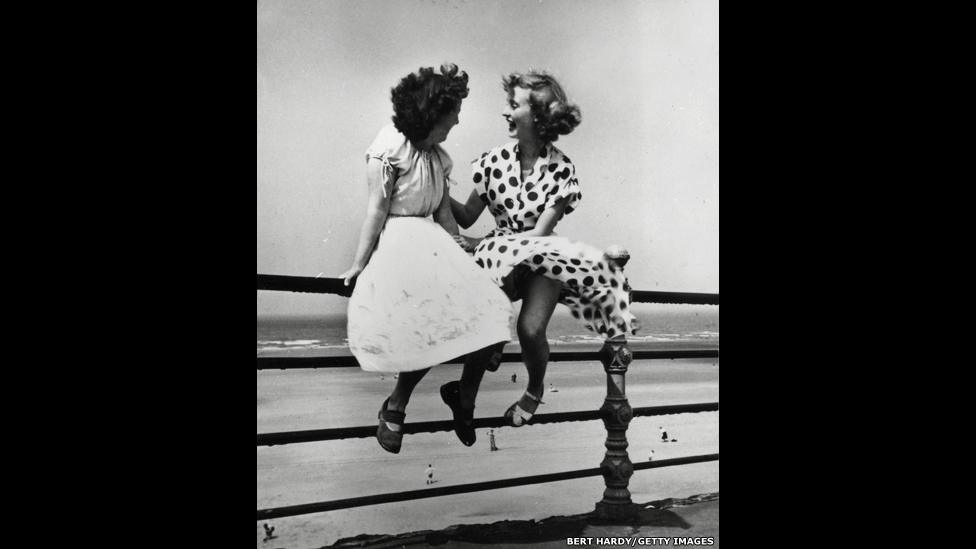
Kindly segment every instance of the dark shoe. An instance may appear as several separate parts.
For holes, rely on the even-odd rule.
[[[462,443],[466,446],[472,446],[476,441],[476,433],[473,427],[473,414],[474,408],[468,410],[461,407],[460,400],[460,389],[458,381],[452,381],[440,387],[440,393],[443,401],[451,408],[453,415],[454,427],[454,431]]]
[[[382,405],[378,415],[379,423],[377,431],[377,439],[381,447],[385,450],[394,454],[399,453],[401,447],[403,432],[403,426],[406,413],[387,409],[388,397]],[[388,424],[393,425],[392,429]]]
[[[506,410],[504,417],[508,425],[514,427],[520,427],[529,423],[537,409],[538,405],[543,404],[541,397],[536,397],[526,390],[520,399]]]

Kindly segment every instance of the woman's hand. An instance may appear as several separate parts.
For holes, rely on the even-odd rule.
[[[349,286],[352,279],[356,277],[361,273],[365,266],[354,265],[349,269],[338,277],[344,279],[344,286]]]
[[[467,252],[473,252],[475,248],[481,239],[470,238],[462,235],[453,235],[453,239],[458,243],[461,248]]]

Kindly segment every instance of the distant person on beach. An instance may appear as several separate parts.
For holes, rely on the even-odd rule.
[[[511,377],[511,381],[516,384],[517,376],[514,372]]]
[[[473,188],[465,204],[453,199],[450,206],[461,228],[471,227],[487,207],[497,226],[482,239],[457,237],[512,301],[523,300],[516,327],[529,380],[524,394],[503,414],[509,426],[518,427],[529,423],[541,401],[549,354],[546,329],[557,303],[563,303],[585,326],[611,340],[637,331],[639,324],[629,309],[629,286],[624,273],[597,248],[554,235],[556,222],[579,206],[582,195],[571,159],[553,145],[560,135],[570,134],[581,121],[580,109],[569,101],[561,85],[551,74],[534,71],[508,74],[501,83],[508,99],[502,113],[513,141],[490,150],[472,163]],[[460,382],[461,404],[472,407],[485,370],[494,371],[499,366],[494,360],[502,348],[498,345],[492,359],[470,369],[466,363]]]
[[[659,429],[659,430],[661,434],[661,441],[664,442],[669,442],[669,437],[667,431],[665,431],[662,425]],[[671,437],[670,442],[677,442],[677,438],[672,438]]]
[[[555,388],[553,384],[550,384],[550,388],[549,391],[552,392],[558,392],[558,389]]]
[[[265,536],[262,542],[266,542],[276,537],[273,534],[275,528],[274,526],[270,526],[266,523],[264,523],[263,526],[265,532]]]
[[[493,429],[489,431],[490,452],[491,451],[497,451],[498,449],[496,445],[495,437]]]
[[[654,450],[650,450],[650,456],[648,457],[648,461],[652,461],[654,458],[654,454],[655,454]]]
[[[434,483],[433,477],[434,473],[434,469],[432,465],[433,464],[429,464],[427,470],[426,468],[425,474],[427,478],[426,483],[427,484],[429,485]]]
[[[347,287],[355,277],[356,284],[348,303],[348,346],[364,371],[398,373],[394,390],[382,404],[378,414],[377,440],[382,448],[395,454],[401,449],[405,410],[414,388],[432,366],[478,350],[487,351],[508,341],[512,307],[505,295],[457,244],[458,227],[451,211],[448,184],[454,164],[441,145],[458,121],[462,100],[468,96],[468,75],[449,62],[436,71],[428,66],[406,76],[392,89],[393,123],[382,128],[366,152],[368,201],[352,266],[340,275]],[[474,353],[471,360],[484,361],[483,355]]]

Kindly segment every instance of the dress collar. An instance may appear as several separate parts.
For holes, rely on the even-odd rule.
[[[546,143],[541,147],[540,152],[539,159],[548,158],[550,151],[551,147],[552,147],[551,143]],[[512,148],[512,152],[514,153],[516,159],[519,158],[519,145],[517,141],[515,141]]]
[[[538,170],[540,165],[544,167],[549,163],[549,159],[552,149],[552,143],[546,143],[541,148],[538,157],[533,165],[533,171]],[[512,147],[513,157],[516,161],[520,161],[519,150],[519,145],[517,140]]]

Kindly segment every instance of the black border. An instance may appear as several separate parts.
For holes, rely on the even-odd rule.
[[[111,521],[118,533],[139,540],[210,546],[249,544],[252,511],[253,359],[254,110],[254,19],[249,4],[237,6],[124,8],[111,23],[90,26],[67,42],[96,41],[97,77],[83,66],[74,82],[99,81],[84,95],[88,121],[74,144],[80,157],[110,173],[88,170],[79,178],[90,192],[81,220],[104,237],[90,248],[79,246],[72,264],[95,271],[81,291],[93,293],[101,341],[132,340],[129,347],[110,346],[106,354],[84,353],[84,367],[99,370],[95,392],[80,395],[83,408],[100,420],[81,433],[80,442],[97,465],[89,482],[118,489]],[[722,541],[729,546],[790,546],[820,525],[838,533],[825,518],[845,493],[860,493],[863,468],[842,463],[855,451],[848,398],[866,363],[864,356],[844,355],[844,334],[859,334],[864,312],[842,302],[846,255],[826,242],[847,234],[834,226],[830,207],[848,196],[847,182],[827,166],[839,128],[824,136],[819,118],[832,108],[818,83],[836,82],[840,63],[826,68],[823,57],[840,53],[826,30],[838,14],[812,14],[809,8],[738,6],[722,9],[721,36],[721,233],[722,329],[721,430]],[[95,428],[117,427],[119,436],[106,436]],[[103,132],[107,140],[88,136],[88,130]]]

